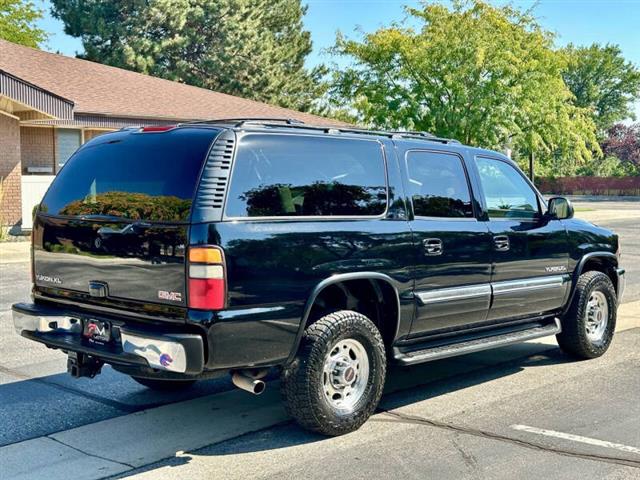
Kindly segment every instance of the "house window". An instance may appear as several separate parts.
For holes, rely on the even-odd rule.
[[[77,129],[56,129],[56,151],[57,171],[61,168],[71,156],[81,145],[81,130]]]

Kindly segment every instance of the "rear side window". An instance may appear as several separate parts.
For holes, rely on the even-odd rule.
[[[376,216],[385,213],[387,202],[387,192],[384,160],[380,143],[369,140],[356,140],[325,137],[267,134],[255,134],[244,137],[239,147],[233,170],[231,184],[227,198],[226,217],[313,216]]]
[[[76,153],[67,163],[51,185],[40,206],[40,211],[51,215],[82,216],[90,215],[119,217],[129,219],[165,222],[188,221],[193,196],[201,169],[211,144],[219,130],[212,129],[178,129],[160,133],[119,133],[102,136]]]
[[[409,151],[406,157],[409,190],[412,200],[415,216],[449,218],[468,218],[473,217],[473,211],[468,183],[461,158],[454,154],[419,151]]]
[[[482,187],[488,210],[489,218],[494,219],[536,219],[539,214],[539,207],[536,193],[516,168],[509,164],[499,160],[481,157],[477,157],[476,159]]]

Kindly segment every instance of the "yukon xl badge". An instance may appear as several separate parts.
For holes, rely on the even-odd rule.
[[[55,284],[60,285],[64,282],[58,277],[54,277],[46,275],[38,274],[37,273],[36,278],[36,279],[41,282],[51,283]]]
[[[546,272],[551,273],[555,273],[568,271],[566,266],[547,266],[549,267],[545,267]]]
[[[178,302],[182,302],[182,296],[180,292],[171,292],[160,290],[158,292],[158,297],[159,299],[172,301]]]

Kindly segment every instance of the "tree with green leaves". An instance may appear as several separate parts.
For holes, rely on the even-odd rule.
[[[604,136],[608,130],[617,122],[630,118],[634,118],[632,103],[640,99],[640,70],[624,58],[620,49],[617,45],[602,45],[594,44],[587,47],[578,47],[570,45],[563,50],[568,62],[563,75],[565,82],[575,97],[575,105],[579,107],[589,109],[598,128],[599,133]]]
[[[52,0],[54,16],[64,22],[66,34],[81,38],[85,52],[82,57],[90,60],[226,93],[301,110],[309,110],[320,93],[320,78],[323,73],[322,67],[307,71],[304,62],[312,47],[309,32],[304,30],[302,20],[306,10],[299,0],[134,0],[123,2],[114,2],[110,0]]]
[[[502,149],[509,146],[522,157],[534,152],[545,162],[562,154],[579,163],[598,151],[594,125],[588,111],[572,103],[572,94],[565,84],[562,75],[566,68],[566,60],[553,49],[553,35],[542,29],[531,14],[509,6],[497,7],[483,1],[456,1],[450,7],[440,4],[425,4],[420,8],[406,8],[415,28],[394,24],[364,35],[360,40],[348,39],[339,34],[333,52],[351,61],[348,67],[335,70],[330,99],[332,105],[354,113],[358,121],[376,127],[425,130],[442,137],[452,137],[469,144]]]
[[[37,26],[36,22],[42,18],[43,14],[41,10],[35,7],[34,3],[30,1],[18,0],[0,0],[0,38],[15,43],[35,48],[38,48],[48,37],[47,33],[42,29]]]

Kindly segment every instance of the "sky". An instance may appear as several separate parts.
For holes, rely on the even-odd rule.
[[[561,46],[571,43],[578,45],[589,45],[593,42],[618,44],[626,58],[640,67],[640,0],[515,0],[509,3],[525,9],[534,7],[533,12],[545,28],[557,34],[556,43]],[[348,37],[357,38],[359,29],[368,32],[395,21],[403,21],[406,16],[403,9],[403,5],[418,6],[421,2],[412,0],[302,0],[309,7],[304,21],[305,27],[311,32],[313,51],[306,62],[310,67],[319,63],[329,63],[335,60],[326,51],[334,42],[338,30]],[[47,12],[46,17],[40,21],[40,26],[52,34],[45,49],[72,56],[82,51],[81,41],[64,34],[62,23],[49,15],[50,4],[49,0],[37,0],[36,5]],[[636,116],[640,119],[640,101],[636,106]],[[493,4],[506,4],[505,0],[492,0]]]

